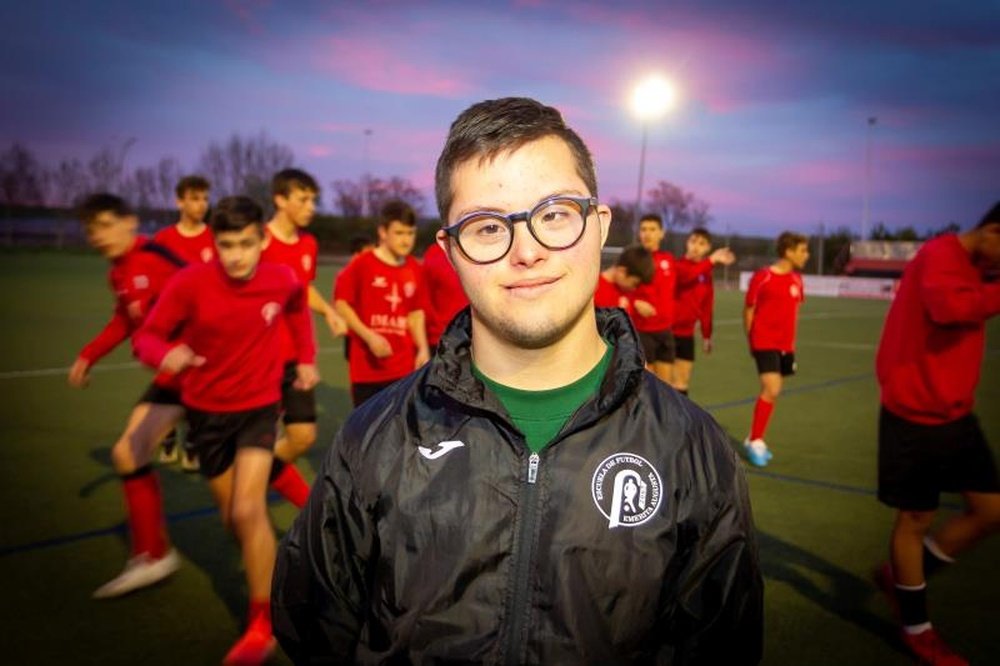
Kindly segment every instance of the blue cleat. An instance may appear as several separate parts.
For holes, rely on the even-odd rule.
[[[744,441],[743,446],[746,458],[753,465],[757,467],[765,467],[773,456],[762,439],[757,439],[752,441],[748,440]]]

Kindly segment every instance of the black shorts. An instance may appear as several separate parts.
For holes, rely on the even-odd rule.
[[[297,378],[297,362],[292,361],[285,364],[283,373],[281,390],[282,396],[281,406],[283,411],[282,419],[285,424],[304,423],[315,423],[317,419],[315,393],[314,389],[304,391],[293,388],[293,384]]]
[[[692,362],[695,360],[695,340],[693,336],[681,336],[675,335],[675,339],[676,359]]]
[[[262,407],[238,412],[206,412],[190,408],[186,409],[189,427],[188,439],[199,458],[201,474],[207,478],[214,478],[225,472],[232,465],[238,448],[254,447],[274,451],[280,406],[276,403]]]
[[[675,359],[675,342],[673,333],[667,329],[666,331],[648,332],[637,332],[644,352],[646,363],[660,362],[665,363],[673,363]]]
[[[878,473],[878,497],[881,502],[897,509],[915,511],[929,511],[938,509],[940,492],[1000,492],[1000,480],[992,453],[974,414],[940,425],[926,425],[913,422],[894,414],[883,407],[880,412],[879,426]]]
[[[784,352],[777,350],[753,350],[752,354],[755,360],[757,366],[758,374],[771,373],[779,373],[783,376],[795,375],[797,368],[794,352]]]
[[[165,405],[174,405],[181,406],[180,394],[178,390],[160,386],[153,382],[149,386],[139,398],[137,404],[145,403]]]
[[[357,407],[378,393],[394,383],[396,380],[391,381],[379,382],[352,383],[351,388],[351,393],[353,406]]]

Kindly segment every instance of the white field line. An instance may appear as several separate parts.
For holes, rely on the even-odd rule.
[[[66,367],[17,370],[0,372],[0,380],[9,379],[42,377],[51,376],[67,375],[71,367]],[[143,367],[141,363],[134,361],[119,363],[99,363],[90,370],[91,373],[114,372],[139,368]],[[342,347],[328,347],[319,349],[317,353],[324,354],[336,352],[342,353]]]

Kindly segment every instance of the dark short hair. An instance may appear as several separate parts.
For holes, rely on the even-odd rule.
[[[651,213],[647,213],[641,217],[639,221],[640,223],[648,221],[654,222],[662,229],[664,226],[663,220],[661,215]]]
[[[626,274],[630,276],[639,277],[641,284],[648,284],[652,282],[655,270],[655,265],[652,253],[641,245],[636,244],[625,247],[616,260],[615,265],[625,268]]]
[[[452,173],[458,165],[476,157],[481,163],[494,158],[503,152],[514,151],[526,144],[550,136],[555,136],[566,142],[575,160],[577,172],[592,196],[598,196],[595,168],[591,153],[579,135],[567,125],[559,111],[530,98],[510,97],[479,102],[464,110],[452,124],[442,152],[437,162],[435,178],[435,192],[441,220],[445,225],[453,202]]]
[[[982,218],[977,225],[977,229],[991,223],[1000,223],[1000,200],[993,205],[993,206]]]
[[[102,213],[109,212],[117,216],[126,216],[135,215],[134,210],[124,198],[105,192],[89,194],[76,206],[76,217],[85,225],[89,225]]]
[[[226,197],[220,200],[212,210],[210,214],[209,226],[215,234],[241,231],[251,225],[263,226],[264,212],[260,205],[249,197],[240,195]]]
[[[383,227],[388,227],[391,222],[397,221],[407,226],[416,226],[416,215],[412,207],[404,201],[398,200],[390,200],[382,206],[379,219],[378,226]]]
[[[704,238],[710,245],[712,241],[712,237],[710,233],[706,228],[702,227],[695,227],[690,232],[689,236],[699,236]]]
[[[320,192],[320,188],[316,180],[309,174],[301,169],[289,168],[277,172],[272,178],[271,186],[272,196],[282,195],[287,196],[296,188],[312,192],[318,195]]]
[[[210,183],[204,176],[196,175],[186,175],[179,180],[175,188],[176,198],[182,199],[187,191],[206,192],[210,189]]]
[[[783,231],[778,237],[776,243],[776,250],[779,258],[784,258],[785,254],[799,245],[804,243],[808,243],[808,238],[804,235],[790,231]]]

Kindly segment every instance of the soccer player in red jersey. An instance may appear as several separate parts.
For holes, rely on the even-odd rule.
[[[456,272],[450,261],[437,243],[431,243],[424,254],[422,265],[427,297],[427,308],[425,312],[426,331],[430,353],[434,353],[441,336],[454,316],[469,304]]]
[[[266,505],[266,495],[278,425],[284,359],[280,342],[283,321],[296,349],[296,385],[301,391],[313,388],[318,380],[312,322],[307,300],[307,288],[288,267],[260,261],[263,248],[263,210],[248,197],[226,197],[212,212],[211,219],[219,260],[183,269],[169,285],[134,340],[139,358],[152,367],[181,376],[181,399],[188,412],[190,435],[224,524],[233,532],[240,543],[250,599],[248,629],[227,655],[223,663],[262,664],[274,650],[269,599],[276,544]],[[179,330],[179,342],[171,336]]]
[[[771,266],[760,269],[752,276],[745,299],[744,324],[751,352],[757,365],[761,389],[755,404],[750,433],[743,445],[750,463],[759,467],[765,466],[772,456],[763,438],[776,401],[781,391],[784,377],[794,374],[796,368],[794,352],[798,309],[805,297],[802,278],[798,272],[803,269],[809,257],[807,237],[787,231],[778,236],[776,248],[779,259]]]
[[[208,180],[198,175],[189,175],[180,179],[175,187],[176,203],[180,216],[176,223],[157,232],[153,238],[157,243],[166,247],[190,264],[211,262],[215,255],[214,242],[211,230],[204,220],[208,210],[210,184]]]
[[[630,297],[640,285],[652,283],[654,277],[655,267],[653,263],[653,254],[640,245],[633,245],[623,249],[613,265],[599,274],[594,296],[595,308],[620,308],[632,315],[633,304]]]
[[[353,339],[350,350],[349,371],[353,405],[358,405],[428,361],[430,357],[426,334],[424,310],[426,300],[420,264],[411,256],[416,236],[416,217],[412,207],[400,201],[390,201],[383,206],[378,225],[378,245],[374,250],[360,254],[337,277],[334,289],[335,306],[346,321]]]
[[[131,551],[127,565],[121,574],[95,591],[94,598],[115,597],[155,583],[172,574],[179,566],[179,556],[170,546],[163,518],[161,490],[157,473],[150,464],[153,451],[184,415],[176,382],[169,375],[157,376],[133,408],[124,431],[112,447],[111,458],[114,469],[121,478],[131,540]],[[184,263],[165,249],[137,234],[138,219],[126,202],[115,195],[101,193],[89,196],[79,208],[78,215],[85,227],[88,242],[111,262],[109,282],[117,301],[111,320],[95,338],[85,346],[72,366],[68,379],[72,386],[82,388],[89,382],[89,370],[94,364],[137,330],[167,282]]]
[[[210,184],[203,176],[189,175],[180,179],[175,187],[176,203],[180,216],[176,223],[157,232],[154,236],[154,241],[170,250],[189,264],[210,262],[215,257],[214,242],[211,231],[204,220],[209,206],[209,196]],[[163,441],[159,462],[175,462],[178,458],[178,448],[176,444],[176,431],[171,431]],[[184,445],[181,457],[181,467],[186,471],[193,472],[198,470],[197,457]]]
[[[648,284],[640,285],[630,297],[633,305],[631,316],[643,347],[648,368],[659,378],[667,384],[673,384],[673,367],[676,351],[672,328],[675,311],[674,298],[676,274],[674,256],[669,252],[659,249],[666,235],[660,215],[648,214],[641,218],[639,228],[639,243],[652,253],[655,267],[653,280]]]
[[[314,236],[305,231],[314,216],[319,187],[314,178],[306,172],[296,169],[284,169],[273,176],[271,185],[275,214],[267,225],[262,261],[283,264],[291,268],[303,284],[308,285],[308,304],[311,309],[323,315],[332,334],[337,337],[346,333],[346,325],[338,313],[319,293],[313,284],[316,275],[318,244]],[[295,387],[295,371],[297,360],[290,334],[286,331],[282,334],[281,343],[285,360],[284,373],[281,380],[284,433],[275,447],[277,474],[294,474],[293,462],[311,448],[316,439],[316,406],[314,390],[300,390]],[[303,484],[289,482],[288,491],[281,491],[300,507],[309,493]]]
[[[897,511],[890,542],[891,561],[877,570],[877,581],[898,608],[904,643],[924,664],[968,664],[943,642],[930,623],[926,601],[926,577],[939,570],[983,538],[1000,529],[1000,485],[996,463],[972,408],[985,349],[985,321],[1000,314],[1000,282],[989,280],[989,273],[1000,268],[1000,201],[972,229],[960,234],[945,234],[925,243],[906,267],[886,319],[875,364],[881,391],[878,462],[879,500]],[[964,512],[951,516],[930,535],[941,492],[960,492],[967,506]]]
[[[687,239],[685,256],[676,261],[675,316],[673,328],[676,346],[676,357],[673,370],[674,388],[687,396],[695,355],[694,330],[700,323],[703,350],[707,355],[713,350],[712,333],[714,298],[714,288],[712,276],[713,266],[717,264],[728,265],[735,261],[735,256],[727,247],[712,251],[710,234],[706,228],[693,228]]]

